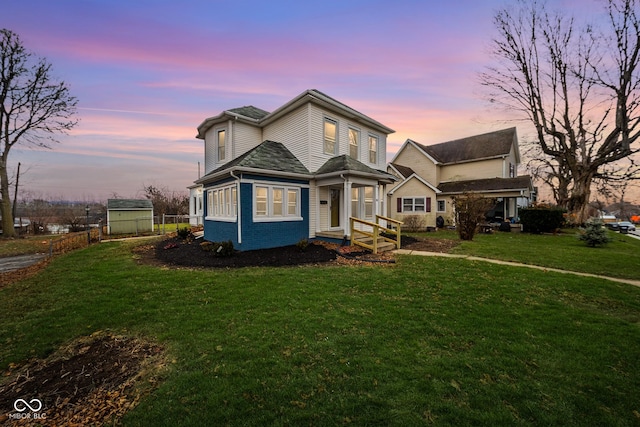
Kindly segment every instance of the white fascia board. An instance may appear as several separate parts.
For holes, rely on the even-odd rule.
[[[408,177],[401,183],[388,192],[389,195],[392,195],[395,191],[399,189],[412,179],[416,179],[422,183],[424,185],[433,190],[436,194],[440,194],[442,192],[438,188],[434,186],[422,178],[418,175],[414,173]]]
[[[423,150],[418,144],[418,143],[410,139],[407,139],[403,145],[401,147],[396,153],[391,161],[391,163],[395,162],[396,158],[400,155],[407,145],[411,145],[415,147],[415,148],[432,162],[436,165],[437,165],[441,164],[435,159]]]
[[[232,172],[235,176],[241,173],[248,173],[286,178],[294,179],[309,180],[313,179],[313,175],[268,170],[255,168],[241,167],[234,167],[232,168],[223,170],[213,175],[206,176],[196,181],[196,184],[204,185],[210,182],[215,181],[228,176],[233,177]]]

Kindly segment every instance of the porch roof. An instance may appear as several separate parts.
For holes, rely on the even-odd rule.
[[[441,183],[437,188],[444,194],[461,194],[467,192],[474,193],[491,192],[491,193],[523,190],[532,191],[533,187],[531,177],[527,175],[510,178],[498,178],[480,179],[463,181],[445,182]]]
[[[342,174],[348,174],[374,178],[384,181],[393,182],[397,180],[395,176],[386,172],[372,168],[357,160],[348,155],[340,155],[330,159],[321,166],[315,173],[316,178],[320,178]]]

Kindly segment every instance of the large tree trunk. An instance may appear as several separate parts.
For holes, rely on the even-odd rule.
[[[0,208],[2,213],[2,223],[3,237],[7,238],[15,236],[14,221],[9,186],[8,175],[5,161],[0,161],[0,190],[1,204]]]
[[[570,198],[568,199],[567,208],[569,212],[575,216],[575,220],[577,224],[584,224],[588,218],[588,211],[592,180],[593,182],[593,174],[583,174],[585,175],[576,176]]]

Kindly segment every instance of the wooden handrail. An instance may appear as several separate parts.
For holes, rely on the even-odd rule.
[[[376,253],[378,252],[378,241],[380,238],[386,241],[393,243],[399,250],[401,242],[401,226],[402,222],[394,219],[385,217],[381,215],[376,215],[376,222],[369,221],[353,217],[350,217],[350,228],[351,244],[352,246],[356,245],[364,247]],[[355,235],[356,233],[373,238],[373,244],[369,245],[363,242],[356,240]],[[379,223],[380,219],[393,223],[397,225],[395,230],[381,225]],[[373,232],[355,229],[356,223],[372,227],[373,228]],[[386,233],[395,234],[395,239],[389,238],[380,234],[381,231]]]

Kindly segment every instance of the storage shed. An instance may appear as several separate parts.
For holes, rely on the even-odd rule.
[[[153,231],[154,220],[153,205],[150,199],[108,199],[107,204],[107,234],[138,234]]]

